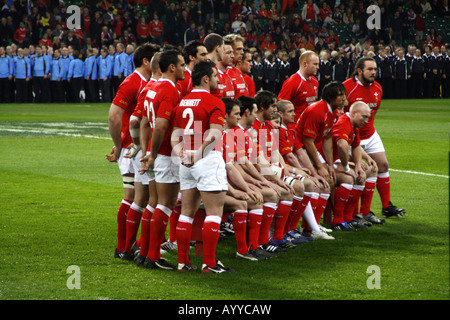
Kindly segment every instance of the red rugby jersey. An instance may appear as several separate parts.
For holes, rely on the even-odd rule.
[[[129,132],[129,121],[130,117],[133,113],[137,104],[138,98],[141,91],[147,83],[147,79],[144,78],[138,71],[134,71],[133,73],[126,77],[119,87],[116,95],[113,100],[112,104],[116,105],[125,110],[122,119],[122,147],[125,148],[129,146],[132,142],[131,136]]]
[[[181,80],[176,83],[177,87],[180,93],[181,98],[185,96],[192,91],[193,88],[191,75],[192,73],[192,71],[187,68],[186,69],[184,75],[184,80]]]
[[[159,154],[171,156],[172,147],[171,146],[171,136],[174,110],[180,100],[179,92],[174,83],[168,79],[160,79],[154,83],[148,91],[144,103],[144,111],[147,115],[152,129],[155,125],[156,118],[163,118],[169,120],[170,124],[167,132],[159,150]]]
[[[226,72],[230,77],[232,81],[234,88],[235,93],[234,98],[237,98],[236,99],[241,96],[249,96],[249,90],[246,82],[242,73],[238,68],[234,67],[228,67]]]
[[[323,138],[328,135],[338,118],[338,114],[331,109],[327,102],[321,100],[307,107],[300,117],[296,125],[296,132],[298,141],[303,147],[305,136],[313,138],[317,149],[319,150]]]
[[[359,129],[359,134],[361,139],[367,139],[371,137],[375,132],[374,123],[376,113],[380,107],[383,91],[381,85],[376,81],[371,84],[363,85],[358,79],[352,78],[344,81],[343,83],[346,88],[347,94],[348,106],[344,109],[347,113],[352,104],[357,101],[362,101],[370,107],[371,111],[371,115],[369,119],[368,123]]]
[[[343,114],[334,125],[331,134],[333,141],[333,162],[339,159],[339,155],[337,147],[337,140],[343,139],[347,141],[350,146],[356,147],[360,144],[359,129],[352,126],[351,120],[348,113]]]
[[[301,146],[296,138],[296,135],[295,126],[291,126],[287,127],[283,125],[281,125],[279,131],[279,148],[281,156],[283,156],[289,153],[294,152],[301,148]]]
[[[216,124],[223,125],[225,116],[225,106],[223,102],[205,90],[201,89],[194,89],[188,95],[181,99],[175,111],[174,121],[173,126],[182,129],[183,140],[185,141],[184,150],[198,150],[203,143],[206,131],[210,129],[210,124]]]
[[[292,102],[294,106],[295,110],[295,121],[296,123],[300,116],[307,106],[315,102],[317,98],[318,81],[313,75],[306,79],[302,76],[298,70],[297,72],[284,81],[284,82],[278,96],[278,100],[288,100]]]
[[[138,98],[137,104],[134,111],[132,115],[142,119],[143,114],[144,110],[144,104],[145,98],[149,89],[151,85],[157,81],[156,79],[152,78],[147,82],[146,86],[141,90],[141,91]]]
[[[220,69],[219,71],[221,80],[223,88],[223,91],[224,97],[234,98],[235,96],[235,88],[232,80],[228,73],[223,73]]]

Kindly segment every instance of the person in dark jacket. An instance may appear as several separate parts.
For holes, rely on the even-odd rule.
[[[397,56],[394,62],[393,69],[394,78],[395,94],[395,98],[400,99],[405,99],[407,96],[407,81],[409,77],[410,79],[409,67],[405,57],[404,49],[400,47],[396,51]]]
[[[325,85],[332,81],[333,66],[329,60],[330,55],[328,51],[322,51],[319,56],[320,60],[318,73],[317,77],[319,82],[318,97],[318,99],[320,99],[322,90]]]
[[[426,75],[424,79],[423,93],[423,97],[426,98],[431,98],[432,96],[432,81],[431,70],[431,66],[432,54],[431,56],[432,49],[430,45],[426,45],[425,47],[424,45],[424,53],[422,57],[425,63],[425,69]]]
[[[430,71],[431,80],[430,78],[431,96],[433,98],[441,98],[441,91],[442,77],[444,65],[444,57],[440,52],[440,48],[437,46],[433,48],[433,52],[430,59]]]
[[[337,52],[335,56],[330,59],[330,61],[332,65],[332,79],[336,81],[340,81],[342,82],[346,80],[347,76],[347,62],[346,60],[343,56],[341,52]]]
[[[263,85],[264,73],[264,67],[261,60],[261,56],[259,54],[255,54],[254,59],[253,65],[251,71],[255,84],[255,91],[257,92],[262,89]]]
[[[411,90],[414,94],[413,98],[423,98],[423,86],[424,80],[426,76],[426,65],[421,53],[420,49],[416,49],[415,54],[411,62]]]
[[[266,60],[265,58],[264,65],[264,82],[263,86],[264,90],[269,90],[267,91],[275,92],[277,82],[279,81],[278,67],[275,60],[275,56],[273,54],[269,54],[269,55]]]
[[[442,46],[441,49],[441,53],[443,54],[444,58],[443,78],[442,83],[442,97],[445,98],[449,98],[450,96],[450,55],[446,52],[447,50],[447,46]]]
[[[383,99],[389,99],[393,98],[393,84],[392,61],[392,57],[388,56],[385,48],[381,48],[375,58],[377,62],[377,82],[379,82],[383,89]]]

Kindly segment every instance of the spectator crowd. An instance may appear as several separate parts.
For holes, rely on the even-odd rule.
[[[111,102],[122,80],[134,71],[133,52],[139,44],[150,42],[160,45],[171,44],[181,48],[192,39],[202,41],[208,33],[226,34],[238,33],[246,40],[245,47],[252,55],[251,75],[257,90],[263,89],[278,93],[284,80],[298,70],[298,58],[303,50],[313,50],[320,54],[320,69],[317,75],[320,87],[333,80],[344,81],[352,73],[356,60],[362,56],[373,56],[378,62],[377,80],[383,86],[384,98],[445,98],[450,96],[450,46],[434,27],[426,29],[425,22],[430,16],[446,19],[450,17],[448,0],[380,0],[376,1],[352,0],[309,0],[305,1],[279,0],[267,1],[259,0],[181,1],[147,0],[88,1],[81,3],[59,0],[3,0],[0,15],[0,102]],[[366,23],[368,16],[365,8],[374,3],[380,8],[381,29],[368,30]],[[71,4],[80,5],[81,29],[70,30],[66,27],[70,15],[66,8]],[[340,37],[335,31],[344,28],[350,32]]]

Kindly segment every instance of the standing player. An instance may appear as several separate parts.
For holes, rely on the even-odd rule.
[[[215,63],[217,71],[218,73],[218,66],[217,68],[218,63],[222,60],[223,56],[224,48],[224,41],[222,37],[218,34],[214,33],[209,33],[205,38],[203,43],[204,43],[208,51],[207,58],[211,61]],[[224,97],[224,91],[222,86],[223,84],[222,80],[220,79],[220,75],[218,75],[218,88],[211,91],[211,95],[212,94],[220,99]]]
[[[298,119],[307,106],[316,101],[317,97],[318,81],[315,76],[317,74],[319,67],[319,56],[313,51],[305,51],[300,55],[299,62],[299,70],[287,79],[283,84],[279,94],[278,95],[278,100],[288,100],[293,103],[295,110],[295,116],[294,123],[296,123]]]
[[[134,177],[134,187],[135,193],[134,200],[128,212],[126,219],[126,245],[122,259],[127,260],[132,260],[141,246],[140,242],[133,247],[136,241],[136,237],[141,219],[142,218],[144,222],[141,228],[141,235],[143,235],[144,243],[142,253],[146,253],[142,258],[145,258],[148,248],[149,225],[145,223],[151,220],[147,218],[153,213],[156,206],[157,197],[154,180],[154,175],[149,173],[143,174],[138,174],[141,168],[141,164],[140,160],[143,153],[141,145],[145,153],[147,149],[148,141],[144,139],[142,143],[140,137],[140,124],[142,120],[148,122],[147,118],[144,119],[144,105],[148,90],[160,78],[161,74],[159,67],[159,60],[160,52],[156,52],[152,58],[151,63],[152,76],[140,93],[135,110],[130,118],[129,129],[133,143],[130,147],[130,152],[124,156],[132,159],[135,174]],[[139,261],[143,263],[144,259],[140,259]],[[142,137],[149,136],[148,134]]]
[[[216,65],[218,73],[218,78],[222,80],[219,86],[223,91],[224,97],[233,98],[235,95],[235,88],[232,79],[228,73],[232,66],[233,61],[234,57],[233,49],[230,41],[224,40],[223,52],[222,59]]]
[[[233,270],[224,267],[220,261],[215,259],[215,253],[218,240],[221,219],[226,191],[228,187],[224,160],[221,153],[213,149],[215,145],[221,138],[225,114],[225,107],[223,102],[210,94],[210,90],[217,90],[217,72],[213,62],[203,61],[195,64],[192,76],[194,89],[191,93],[182,99],[176,110],[174,125],[174,133],[172,138],[175,154],[179,155],[181,160],[180,171],[180,187],[183,203],[177,229],[178,253],[179,262],[178,270],[182,271],[191,270],[188,253],[194,215],[202,200],[205,208],[206,215],[203,225],[202,236],[204,247],[202,273],[227,273]]]
[[[241,63],[244,53],[244,38],[237,34],[229,34],[224,37],[224,40],[230,42],[233,50],[233,57],[234,55],[232,66],[228,68],[227,73],[230,77],[233,83],[234,87],[235,94],[235,98],[239,98],[241,96],[249,96],[249,91],[244,76],[240,70],[237,66]]]
[[[348,107],[357,101],[364,101],[371,109],[371,116],[368,123],[360,129],[360,133],[361,145],[364,151],[376,162],[378,169],[378,174],[376,186],[380,196],[382,205],[382,213],[384,217],[400,216],[404,215],[406,211],[395,206],[391,203],[389,166],[384,147],[381,139],[374,126],[375,115],[380,107],[383,92],[382,88],[375,80],[377,65],[375,59],[364,57],[359,59],[355,65],[355,69],[351,77],[344,82],[347,91]],[[370,212],[365,214],[369,222],[378,224],[383,222],[373,214],[373,213]]]
[[[186,68],[185,75],[184,79],[177,82],[177,87],[180,92],[182,98],[189,93],[193,89],[191,75],[194,65],[199,61],[206,60],[208,52],[205,45],[199,41],[195,40],[191,40],[193,41],[188,42],[183,49],[183,54],[186,64]]]
[[[247,51],[245,51],[243,55],[242,61],[237,65],[237,67],[241,72],[242,73],[248,89],[248,96],[250,97],[254,97],[256,93],[255,81],[253,79],[251,75],[251,71],[253,66],[253,60],[251,52]]]
[[[106,159],[111,162],[117,162],[123,180],[124,196],[117,214],[118,234],[118,238],[115,257],[120,257],[120,253],[124,252],[126,239],[126,216],[134,199],[134,169],[130,158],[125,158],[125,156],[130,150],[128,149],[132,143],[132,139],[129,130],[129,119],[135,108],[140,92],[145,86],[151,74],[151,60],[157,49],[152,44],[144,44],[138,47],[134,56],[134,60],[136,67],[135,71],[123,81],[111,105],[109,112],[109,131],[113,141],[114,146],[110,154],[106,155]]]
[[[159,63],[162,74],[161,78],[153,86],[147,93],[148,99],[144,107],[153,131],[152,133],[150,154],[145,156],[141,160],[142,164],[140,173],[143,173],[153,167],[153,171],[155,175],[156,187],[158,198],[158,203],[150,221],[150,237],[148,253],[144,263],[144,267],[151,268],[159,268],[171,270],[177,268],[161,258],[160,249],[169,219],[176,204],[179,190],[179,165],[172,161],[172,150],[170,139],[172,129],[174,108],[176,107],[180,99],[179,92],[176,86],[177,81],[184,79],[185,69],[185,63],[181,51],[170,49],[162,52]]]

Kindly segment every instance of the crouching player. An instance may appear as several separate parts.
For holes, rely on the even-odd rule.
[[[334,200],[334,205],[333,230],[349,231],[368,226],[358,222],[355,218],[354,212],[364,188],[366,178],[366,174],[362,165],[362,150],[360,144],[359,129],[368,122],[371,114],[369,106],[363,102],[355,102],[348,112],[339,117],[338,121],[334,125],[330,135],[331,139],[324,139],[322,146],[322,153],[329,163],[330,158],[336,171],[336,186]]]

